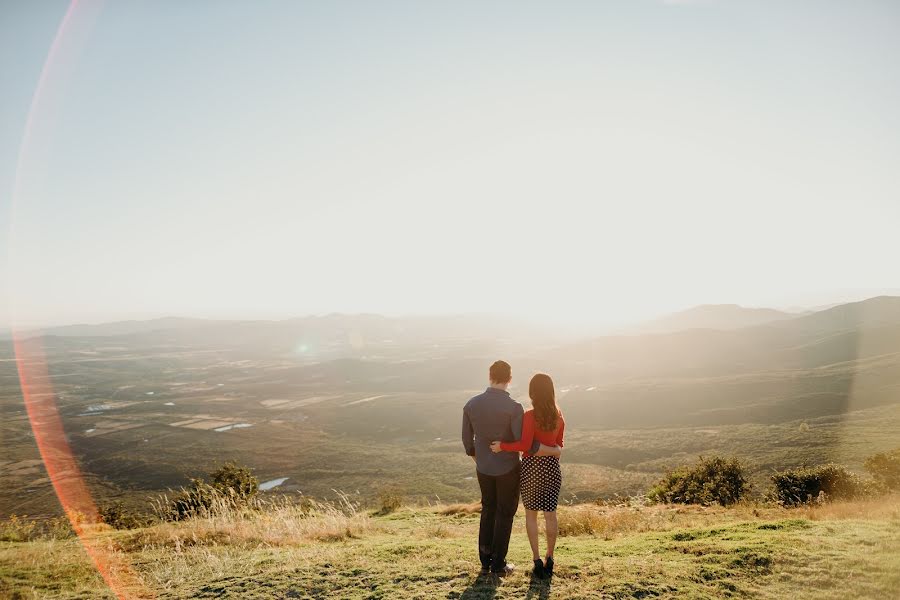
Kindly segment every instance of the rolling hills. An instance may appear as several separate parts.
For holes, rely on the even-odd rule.
[[[394,319],[372,316],[333,316],[275,322],[156,322],[119,335],[81,335],[45,335],[32,340],[47,357],[48,373],[69,443],[97,497],[145,503],[147,495],[181,485],[227,458],[253,467],[263,480],[288,479],[276,489],[329,498],[337,488],[365,501],[388,482],[399,487],[409,501],[466,501],[478,495],[470,464],[459,449],[459,410],[465,400],[484,387],[487,364],[502,356],[514,366],[513,395],[527,403],[524,393],[530,373],[543,370],[554,377],[568,426],[563,497],[586,500],[643,492],[666,468],[712,452],[737,455],[749,461],[758,493],[763,494],[772,469],[835,460],[859,470],[865,457],[900,445],[900,297],[882,297],[752,326],[564,341],[504,322],[488,328],[482,318]],[[4,514],[53,514],[59,511],[25,414],[11,346],[0,342],[0,434],[6,454],[0,463],[0,512]]]
[[[626,331],[633,335],[656,333],[666,333],[694,329],[709,329],[730,330],[794,318],[799,314],[767,308],[750,308],[732,304],[721,304],[717,305],[703,305],[697,306],[639,324]]]

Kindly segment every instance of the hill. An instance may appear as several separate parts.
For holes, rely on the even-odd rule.
[[[639,324],[629,329],[626,333],[633,334],[664,333],[693,329],[709,329],[726,330],[737,329],[797,317],[797,314],[766,308],[749,308],[732,304],[722,304],[720,305],[702,305],[694,307]]]
[[[746,504],[732,509],[634,505],[561,507],[556,575],[551,582],[530,582],[525,565],[531,564],[520,510],[517,516],[509,556],[520,571],[500,582],[477,576],[476,540],[479,516],[473,507],[459,506],[402,509],[386,516],[358,511],[345,505],[345,509],[284,509],[258,516],[248,515],[195,520],[124,531],[101,530],[89,533],[89,544],[102,549],[120,577],[130,567],[135,577],[123,579],[131,597],[186,598],[394,599],[454,598],[464,600],[516,599],[685,598],[747,597],[752,598],[842,599],[895,597],[900,587],[900,504],[895,496],[885,500],[836,504],[796,510]],[[113,598],[75,539],[6,540],[0,548],[0,594],[10,598]]]
[[[193,347],[214,346],[221,347],[238,347],[257,346],[272,351],[293,351],[296,345],[305,344],[310,347],[338,347],[344,350],[358,349],[366,345],[390,342],[395,344],[477,339],[496,337],[520,339],[552,337],[551,332],[517,319],[483,315],[451,315],[390,317],[374,314],[332,314],[276,320],[222,320],[170,317],[91,324],[81,324],[29,329],[20,332],[20,337],[117,338],[135,343],[175,342]]]
[[[900,351],[900,297],[878,297],[806,315],[738,329],[693,329],[657,334],[603,336],[560,347],[558,351],[573,362],[599,368],[606,374],[620,374],[628,377],[661,373],[686,374],[720,374],[724,372],[744,372],[771,368],[780,369],[825,365]],[[843,353],[835,357],[835,348],[843,349]]]
[[[894,296],[878,296],[866,300],[838,305],[824,310],[818,311],[796,318],[789,323],[790,328],[800,331],[818,333],[830,331],[841,331],[900,326],[900,297]]]
[[[841,414],[851,410],[896,403],[900,374],[900,297],[879,297],[795,318],[732,330],[687,330],[670,333],[633,336],[607,336],[560,347],[553,353],[558,365],[553,373],[574,384],[565,399],[592,423],[633,427],[679,423],[704,424],[751,422],[775,423],[792,419]]]

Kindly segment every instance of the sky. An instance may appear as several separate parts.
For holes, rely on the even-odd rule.
[[[165,316],[278,318],[335,312],[374,312],[386,314],[494,313],[570,325],[616,325],[706,302],[775,306],[819,305],[900,289],[900,3],[885,1],[654,0],[517,2],[298,2],[0,1],[0,249],[0,323],[28,326]]]

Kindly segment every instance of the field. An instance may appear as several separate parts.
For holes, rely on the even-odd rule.
[[[118,558],[132,566],[139,582],[128,588],[136,597],[153,594],[160,598],[315,598],[395,599],[592,598],[888,598],[900,591],[900,499],[893,497],[880,500],[795,509],[748,504],[728,509],[695,507],[583,505],[561,509],[556,575],[551,583],[531,582],[526,572],[530,559],[520,513],[517,517],[509,559],[520,566],[519,572],[500,582],[478,577],[475,547],[479,515],[469,506],[412,507],[381,516],[362,510],[303,512],[284,509],[262,516],[231,516],[124,531],[99,530],[91,535],[113,548]],[[1,594],[10,598],[112,598],[75,538],[3,543],[0,547]]]
[[[78,362],[54,365],[54,370],[66,368],[71,376],[58,378],[59,404],[70,442],[95,496],[145,504],[149,495],[186,484],[189,477],[203,475],[228,458],[252,467],[261,481],[288,478],[278,489],[329,499],[337,489],[370,500],[388,481],[411,502],[464,502],[478,496],[470,461],[461,453],[458,424],[461,404],[478,389],[399,391],[376,384],[335,384],[296,374],[297,369],[260,360],[238,364],[204,353],[184,354],[177,368],[156,364],[167,359],[151,354],[114,362],[114,367]],[[900,404],[783,422],[589,429],[578,416],[580,404],[566,405],[577,390],[559,400],[570,422],[564,461],[564,499],[572,501],[633,495],[645,491],[667,467],[695,460],[698,455],[717,453],[738,456],[748,463],[758,495],[765,493],[769,475],[777,469],[834,460],[859,471],[866,456],[898,446]],[[5,454],[0,466],[0,506],[3,514],[58,514],[53,492],[38,455],[21,405],[8,404],[1,424]]]

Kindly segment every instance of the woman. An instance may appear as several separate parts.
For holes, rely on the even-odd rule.
[[[521,438],[519,442],[492,442],[492,452],[511,451],[523,452],[520,486],[522,499],[526,512],[526,529],[533,554],[534,568],[533,575],[538,578],[548,578],[552,576],[554,565],[553,555],[558,531],[556,511],[561,484],[560,458],[553,456],[533,456],[528,453],[535,438],[544,445],[563,447],[564,420],[556,404],[552,379],[547,374],[537,374],[530,380],[529,393],[533,408],[524,413]],[[545,563],[540,560],[537,517],[540,510],[544,512],[547,540],[547,550]]]

